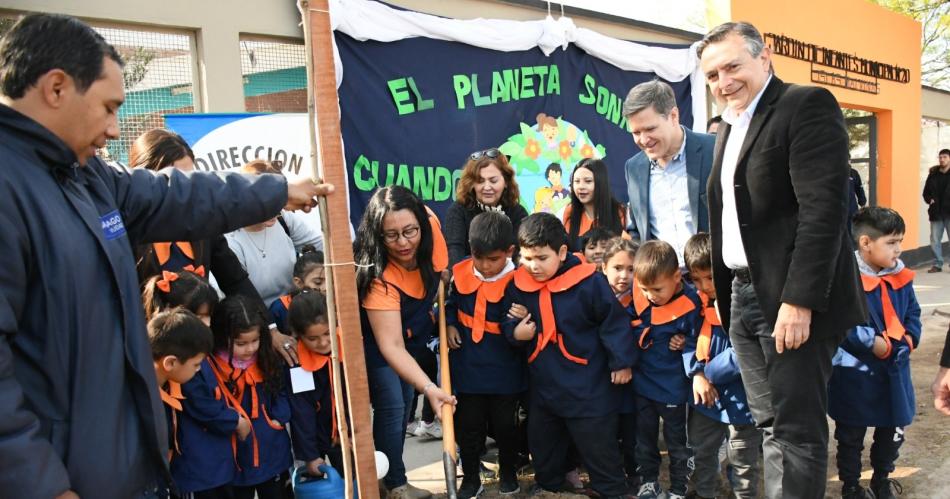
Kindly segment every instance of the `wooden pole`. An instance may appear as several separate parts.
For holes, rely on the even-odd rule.
[[[321,201],[320,213],[324,234],[328,286],[330,322],[332,332],[337,322],[342,333],[341,339],[345,360],[342,367],[346,380],[346,393],[351,421],[357,485],[360,498],[375,499],[379,498],[370,412],[370,404],[357,296],[354,259],[350,237],[347,196],[347,187],[333,53],[328,0],[300,0],[297,5],[301,12],[307,52],[308,104],[314,178],[319,178],[336,186],[337,192]],[[344,458],[345,475],[348,470],[349,444],[344,438],[346,425],[343,411],[337,411]],[[352,497],[352,479],[346,478],[346,498]],[[334,380],[334,389],[340,389],[338,375]],[[336,341],[334,331],[331,341]]]
[[[443,404],[441,408],[441,415],[443,434],[443,466],[448,499],[457,499],[457,464],[456,445],[454,425],[454,406],[450,404]],[[440,278],[438,288],[439,326],[439,336],[440,374],[441,389],[448,394],[452,393],[445,311],[444,295],[445,297],[444,283]]]

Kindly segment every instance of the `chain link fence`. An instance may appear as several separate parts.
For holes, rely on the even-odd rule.
[[[247,112],[273,113],[278,112],[307,112],[306,71],[305,48],[302,41],[276,39],[243,35],[240,41],[240,50],[245,106]]]

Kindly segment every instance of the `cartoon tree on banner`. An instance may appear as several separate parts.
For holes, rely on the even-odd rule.
[[[602,159],[607,155],[603,145],[594,143],[590,138],[587,131],[582,131],[576,126],[560,118],[555,118],[542,113],[537,116],[537,122],[533,127],[525,123],[520,123],[521,132],[512,136],[498,148],[504,154],[510,158],[510,164],[514,168],[521,195],[521,202],[530,213],[541,211],[551,212],[559,216],[570,202],[569,181],[573,168],[581,159],[590,158]]]

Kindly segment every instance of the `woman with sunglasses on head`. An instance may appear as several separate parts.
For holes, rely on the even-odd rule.
[[[437,219],[412,192],[400,185],[380,188],[372,197],[363,214],[354,245],[357,285],[363,331],[366,366],[373,412],[373,434],[376,448],[385,454],[389,461],[389,471],[383,479],[390,499],[415,499],[431,497],[431,493],[408,484],[402,456],[411,398],[416,390],[424,395],[437,415],[444,403],[455,405],[455,399],[437,386],[434,379],[425,374],[413,357],[412,352],[424,348],[426,343],[438,331],[432,312],[441,272],[448,260]]]
[[[629,238],[624,229],[626,222],[626,213],[623,205],[613,197],[610,188],[607,165],[604,161],[597,159],[582,159],[575,167],[571,176],[571,203],[564,211],[562,219],[569,236],[569,244],[572,251],[582,251],[579,238],[593,227],[603,227],[613,234]]]
[[[449,254],[450,267],[470,255],[468,229],[475,216],[485,211],[499,211],[505,213],[511,221],[516,234],[521,222],[528,214],[526,210],[520,203],[520,195],[513,168],[509,164],[506,156],[497,149],[492,148],[471,154],[463,168],[460,179],[457,185],[456,200],[449,208],[445,217],[445,236]]]

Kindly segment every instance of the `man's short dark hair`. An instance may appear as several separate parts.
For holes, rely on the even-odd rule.
[[[754,57],[758,57],[766,45],[761,34],[755,26],[747,22],[739,21],[741,22],[728,22],[721,24],[710,30],[696,46],[697,57],[701,58],[703,52],[709,44],[721,42],[732,33],[742,37],[749,53]]]
[[[901,235],[906,232],[905,223],[903,219],[899,213],[893,209],[874,206],[861,208],[853,217],[853,235],[856,241],[863,235],[867,236],[873,241],[883,236],[896,235]]]
[[[712,266],[711,257],[711,243],[710,234],[703,232],[699,232],[688,239],[684,248],[684,259],[686,267],[691,271],[698,270],[704,271],[711,270]]]
[[[22,98],[28,89],[36,84],[41,76],[54,69],[61,69],[73,79],[79,92],[83,93],[97,80],[103,76],[103,61],[107,56],[121,66],[123,62],[119,54],[100,34],[84,23],[73,17],[55,14],[29,14],[22,17],[0,40],[0,93],[12,99]]]
[[[469,243],[472,255],[477,257],[486,256],[490,253],[498,251],[506,251],[514,245],[515,239],[513,226],[508,216],[501,212],[489,211],[478,214],[472,221],[469,230]]]
[[[950,156],[950,149],[948,149],[944,148],[946,149],[941,149],[938,154],[938,156],[942,155],[946,155]]]
[[[614,233],[603,227],[592,227],[589,231],[579,238],[580,244],[580,249],[583,251],[590,244],[596,244],[609,241],[615,237],[619,236],[619,234]]]
[[[671,275],[679,269],[678,259],[675,250],[669,243],[659,240],[651,240],[642,244],[637,252],[634,265],[634,276],[641,284],[648,285],[652,284],[662,277]]]
[[[567,245],[567,233],[562,223],[557,217],[552,214],[543,212],[530,215],[524,219],[520,225],[518,233],[518,242],[520,247],[526,248],[549,247],[556,252],[560,251],[560,247]]]
[[[714,116],[708,120],[706,126],[707,130],[714,124],[718,124],[722,122],[723,121],[721,115],[716,115],[718,116]]]
[[[208,354],[212,350],[213,344],[212,332],[195,314],[183,308],[179,307],[158,313],[147,325],[147,329],[154,361],[170,355],[176,357],[179,361],[184,362],[200,354]]]

